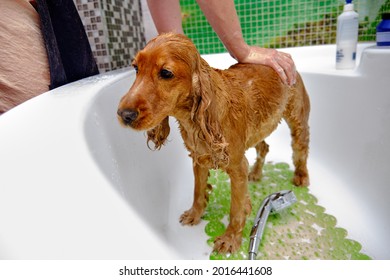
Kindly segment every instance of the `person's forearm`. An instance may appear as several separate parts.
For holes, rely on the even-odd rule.
[[[213,28],[231,55],[235,58],[240,61],[242,58],[247,56],[249,52],[249,49],[243,38],[241,27],[237,13],[235,7],[234,0],[197,0],[199,6],[205,15],[210,24]]]
[[[169,32],[174,32],[183,34],[181,13],[179,0],[147,0],[148,6],[153,19],[154,23],[159,34]]]
[[[296,79],[296,74],[294,62],[290,55],[271,49],[267,49],[254,46],[249,46],[244,40],[240,23],[233,0],[197,0],[199,6],[224,45],[232,56],[239,62],[244,63],[256,63],[270,66],[279,74],[284,83],[289,84],[294,84]],[[152,17],[159,33],[172,32],[183,33],[180,5],[179,0],[147,0]]]

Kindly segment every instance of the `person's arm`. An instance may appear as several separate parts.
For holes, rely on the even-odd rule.
[[[197,0],[198,4],[212,27],[229,52],[238,62],[245,63],[252,63],[268,65],[278,72],[284,83],[291,85],[295,83],[296,79],[296,72],[294,62],[289,54],[277,51],[273,49],[263,48],[248,45],[244,40],[240,23],[233,0],[227,0],[223,1],[217,0]]]
[[[170,32],[174,32],[184,34],[182,27],[182,22],[180,5],[179,0],[146,0],[152,17],[157,30],[159,34],[164,33]]]
[[[295,83],[296,77],[295,65],[290,55],[273,49],[263,48],[254,46],[250,46],[244,41],[240,24],[233,0],[197,0],[199,6],[205,15],[207,19],[229,52],[238,62],[245,63],[253,63],[267,65],[271,67],[278,72],[284,83],[291,85]],[[150,11],[158,33],[171,32],[183,33],[181,13],[179,0],[147,0]]]

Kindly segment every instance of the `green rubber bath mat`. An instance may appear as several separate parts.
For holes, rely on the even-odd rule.
[[[282,259],[340,259],[344,260],[355,259],[372,259],[362,252],[362,246],[356,241],[347,238],[348,233],[345,229],[338,227],[336,218],[325,213],[325,208],[318,205],[317,200],[310,192],[310,188],[295,187],[291,182],[293,172],[287,163],[266,163],[263,169],[263,179],[259,182],[250,182],[248,186],[252,202],[252,214],[248,217],[243,233],[243,241],[238,253],[224,255],[211,253],[210,259],[247,259],[250,233],[257,212],[264,198],[273,193],[282,190],[292,190],[297,198],[297,202],[278,213],[269,215],[256,259],[267,259],[271,260]],[[220,170],[210,171],[209,182],[214,188],[209,198],[209,203],[203,219],[207,221],[205,231],[209,238],[208,242],[211,248],[216,237],[224,233],[227,226],[230,206],[230,184],[228,175]]]

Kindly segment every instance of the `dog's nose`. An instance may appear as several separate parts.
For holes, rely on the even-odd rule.
[[[118,110],[117,114],[120,116],[125,124],[131,124],[138,116],[138,112],[132,109],[127,109],[125,110]]]

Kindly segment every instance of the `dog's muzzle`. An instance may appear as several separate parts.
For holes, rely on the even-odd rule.
[[[131,109],[127,109],[123,110],[119,109],[117,112],[118,115],[122,120],[125,125],[130,125],[137,119],[138,115],[138,111]]]

